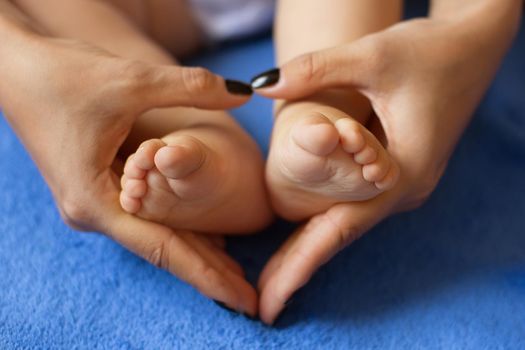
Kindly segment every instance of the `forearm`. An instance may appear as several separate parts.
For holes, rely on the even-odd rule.
[[[85,42],[121,57],[140,60],[160,64],[172,64],[173,60],[168,53],[143,34],[121,11],[106,1],[80,0],[14,0],[21,9],[33,18],[54,37],[71,39]]]
[[[375,0],[359,1],[337,0],[324,1],[312,0],[282,0],[278,3],[275,29],[278,63],[282,63],[298,55],[311,51],[320,50],[348,43],[370,33],[381,30],[401,20],[403,0]]]
[[[302,54],[347,44],[368,34],[380,31],[400,21],[402,17],[403,0],[374,0],[360,1],[338,0],[321,1],[315,0],[279,0],[275,26],[277,62],[280,65]],[[349,114],[362,123],[366,123],[369,118],[371,107],[366,99],[355,91],[346,91],[342,94],[337,91],[330,90],[317,93],[310,98],[339,108]],[[276,104],[276,111],[281,108],[283,101],[279,100]]]
[[[5,103],[11,82],[10,79],[13,74],[13,65],[20,60],[20,53],[21,49],[36,42],[40,33],[39,26],[15,6],[12,2],[5,0],[0,0],[0,86],[0,108],[5,109]]]
[[[432,0],[429,18],[448,21],[460,24],[465,23],[464,27],[466,32],[492,42],[508,45],[514,36],[519,26],[523,11],[523,0],[473,0],[467,1],[445,0]]]
[[[471,0],[467,1],[447,0],[432,0],[431,3],[430,16],[435,18],[438,17],[450,16],[464,13],[481,9],[489,9],[495,14],[507,12],[513,12],[520,15],[523,5],[523,0]]]
[[[523,0],[474,0],[466,1],[444,0],[433,0],[429,17],[437,23],[441,23],[445,29],[444,37],[453,42],[459,53],[457,56],[461,56],[461,52],[465,53],[469,66],[494,74],[512,42],[519,28],[523,11]]]

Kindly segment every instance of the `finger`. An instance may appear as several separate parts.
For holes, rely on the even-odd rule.
[[[196,250],[199,255],[205,259],[223,276],[227,278],[231,285],[235,287],[244,298],[240,301],[242,305],[239,306],[233,305],[232,308],[253,317],[257,315],[258,301],[256,293],[254,289],[243,277],[243,271],[239,264],[221,250],[217,248],[205,238],[200,235],[195,234],[191,232],[185,232],[180,234],[181,238],[185,240],[192,248]]]
[[[226,247],[226,240],[224,237],[220,236],[217,236],[213,235],[215,236],[208,236],[210,242],[211,242],[221,249],[224,250]]]
[[[237,107],[245,103],[253,92],[249,85],[238,81],[226,80],[204,68],[198,67],[160,66],[146,65],[141,63],[132,65],[131,74],[133,82],[132,95],[132,100],[139,104],[141,109],[146,110],[154,108],[183,106],[207,109],[225,109]]]
[[[325,213],[314,216],[309,222],[295,233],[294,241],[291,246],[286,246],[285,251],[277,254],[282,254],[281,261],[278,268],[273,271],[261,291],[259,309],[260,317],[266,324],[272,324],[276,318],[286,305],[287,301],[292,297],[294,292],[306,284],[316,270],[340,250],[358,238],[371,227],[388,215],[397,198],[386,194],[370,201],[337,204]]]
[[[353,87],[359,89],[366,89],[369,84],[369,76],[371,76],[373,65],[376,61],[369,41],[364,39],[351,44],[304,54],[284,64],[278,69],[274,69],[260,74],[254,77],[251,82],[252,88],[259,94],[270,98],[291,99],[296,99],[308,96],[316,92],[327,88],[344,87]]]
[[[107,233],[110,237],[138,255],[159,267],[167,270],[182,280],[190,284],[207,297],[221,302],[240,312],[252,315],[256,312],[256,306],[250,306],[256,300],[255,291],[248,291],[243,284],[235,285],[209,261],[198,253],[198,251],[172,230],[164,226],[134,217],[114,208],[105,208],[105,215],[102,220],[103,224],[101,231]],[[244,309],[245,305],[249,306],[248,309]]]
[[[281,266],[283,258],[291,247],[295,244],[295,242],[299,236],[298,233],[303,227],[301,226],[285,241],[278,251],[274,253],[264,267],[264,268],[259,277],[257,287],[259,291],[263,290],[269,278],[274,274],[277,269]]]
[[[182,238],[192,245],[198,252],[216,266],[220,267],[222,269],[230,271],[242,277],[244,276],[244,272],[241,266],[221,248],[216,245],[212,240],[212,238],[199,234],[189,232],[182,237]]]

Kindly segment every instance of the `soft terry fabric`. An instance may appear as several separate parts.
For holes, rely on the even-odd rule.
[[[92,234],[81,234],[68,229],[61,222],[45,184],[28,156],[4,120],[0,118],[0,339],[0,349],[36,348],[81,349],[427,349],[525,349],[525,34],[523,30],[488,94],[459,145],[436,192],[424,207],[414,212],[393,217],[380,225],[325,266],[299,294],[277,328],[270,328],[223,310],[174,277],[149,265],[106,238]],[[273,66],[270,39],[254,43],[237,45],[197,61],[229,77],[247,79],[254,73]],[[291,227],[281,224],[258,236],[230,240],[230,250],[246,268],[250,279],[255,279],[262,265]],[[271,102],[255,97],[251,103],[235,111],[235,115],[266,150],[271,124]]]

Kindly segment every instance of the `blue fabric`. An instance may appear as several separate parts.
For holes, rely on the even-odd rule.
[[[73,232],[61,222],[45,183],[4,119],[0,118],[0,295],[0,349],[24,348],[185,349],[354,349],[397,349],[416,348],[439,349],[525,349],[525,343],[525,51],[525,33],[523,29],[489,92],[460,143],[440,184],[428,203],[419,210],[389,218],[326,265],[298,295],[276,329],[226,312],[168,273],[156,269],[103,236]],[[237,44],[195,61],[227,76],[247,80],[252,74],[272,66],[272,50],[269,38],[252,43]],[[265,261],[292,227],[280,222],[262,235],[230,239],[230,250],[247,269],[248,276],[253,282]],[[233,113],[266,150],[271,126],[271,102],[256,97],[246,106]]]

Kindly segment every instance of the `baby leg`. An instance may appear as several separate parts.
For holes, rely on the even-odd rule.
[[[337,202],[367,200],[390,188],[397,182],[399,169],[379,140],[365,127],[371,115],[372,110],[366,98],[352,90],[329,90],[300,101],[278,102],[276,106],[276,119],[266,171],[266,177],[272,203],[278,214],[290,220],[301,220],[324,211]],[[362,2],[335,0],[324,2],[312,0],[288,0],[279,2],[276,24],[276,41],[278,62],[282,63],[301,54],[347,43],[364,35],[387,27],[400,19],[400,0],[387,1],[377,0]]]

